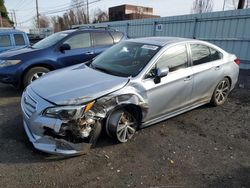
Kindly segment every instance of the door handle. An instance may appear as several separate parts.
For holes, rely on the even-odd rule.
[[[87,55],[93,55],[95,53],[93,51],[89,51],[89,52],[84,53]]]
[[[219,70],[221,67],[220,66],[216,66],[215,69],[215,70]]]
[[[187,76],[184,80],[184,81],[188,81],[192,79],[192,76]]]

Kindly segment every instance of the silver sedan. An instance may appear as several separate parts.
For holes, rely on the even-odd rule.
[[[239,72],[239,59],[216,46],[207,42],[189,39],[164,37],[152,37],[148,38],[133,39],[122,42],[112,47],[90,62],[52,72],[33,82],[23,94],[21,103],[23,114],[24,127],[27,134],[34,147],[42,151],[54,154],[71,155],[77,155],[85,153],[95,144],[103,128],[109,136],[121,142],[126,142],[132,138],[138,129],[151,125],[210,102],[214,106],[222,105],[226,100],[230,92],[236,84]]]

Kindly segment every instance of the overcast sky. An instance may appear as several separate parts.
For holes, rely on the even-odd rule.
[[[167,16],[189,14],[192,6],[193,0],[101,0],[100,2],[94,3],[90,5],[90,14],[94,12],[98,8],[103,9],[101,10],[107,11],[109,7],[115,6],[123,4],[129,4],[145,6],[154,7],[154,14],[159,15],[162,17]],[[5,0],[5,4],[8,11],[15,10],[16,12],[16,16],[19,27],[21,21],[23,26],[32,26],[32,22],[30,21],[36,14],[35,4],[35,0]],[[47,11],[63,8],[70,4],[71,0],[38,0],[39,4],[39,12],[41,13]],[[214,0],[214,11],[221,11],[223,7],[223,0]],[[95,0],[89,0],[90,3]],[[61,13],[57,13],[58,15],[63,14]],[[52,16],[51,14],[46,16]]]

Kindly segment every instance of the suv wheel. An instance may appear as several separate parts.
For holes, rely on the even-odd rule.
[[[50,71],[50,70],[44,67],[33,67],[35,68],[31,68],[25,75],[23,80],[23,84],[24,88],[26,87],[34,81],[38,79]]]
[[[138,122],[136,118],[130,113],[126,110],[124,109],[120,109],[111,113],[107,120],[106,128],[107,132],[110,136],[123,143],[126,142],[133,137],[138,127]]]

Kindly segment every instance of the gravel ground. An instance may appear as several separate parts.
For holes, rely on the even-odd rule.
[[[29,142],[23,130],[20,109],[20,92],[9,86],[0,84],[0,187],[78,187],[221,187],[227,187],[246,188],[250,186],[250,92],[243,80],[244,88],[237,88],[230,95],[228,101],[222,107],[212,107],[206,105],[148,128],[139,131],[131,142],[124,144],[118,144],[104,135],[100,139],[96,148],[87,155],[65,159],[45,154],[35,150]]]

